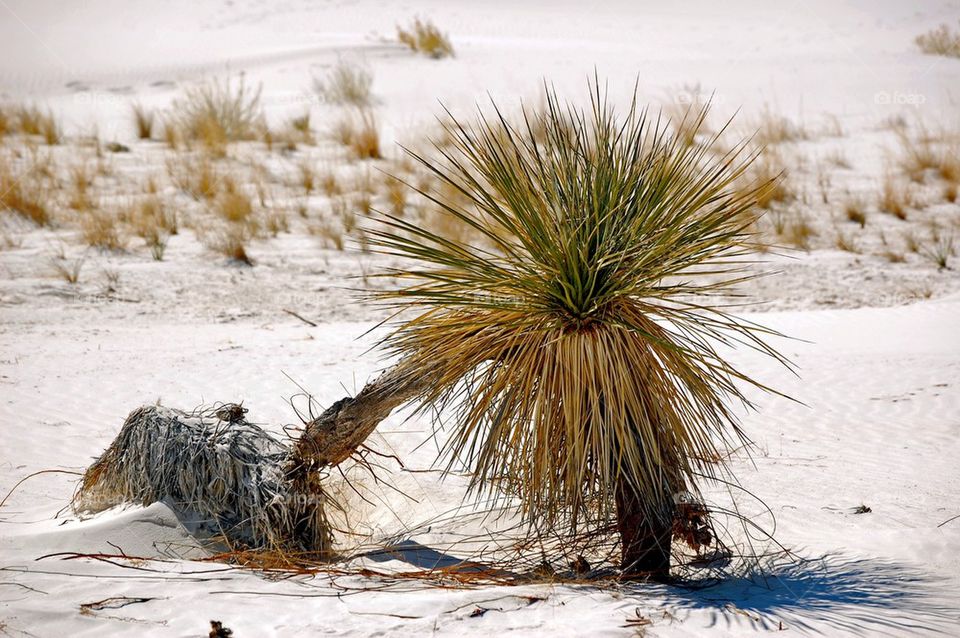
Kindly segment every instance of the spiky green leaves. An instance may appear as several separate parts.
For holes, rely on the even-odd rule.
[[[474,471],[476,492],[518,499],[531,522],[554,524],[562,520],[578,525],[607,522],[616,484],[625,480],[657,511],[671,492],[695,488],[695,477],[714,474],[721,449],[741,436],[735,415],[726,405],[731,398],[746,402],[741,382],[757,385],[718,355],[719,344],[740,342],[780,358],[759,339],[765,330],[712,307],[708,299],[746,277],[754,204],[769,183],[740,187],[743,171],[755,157],[740,147],[716,153],[716,137],[693,144],[671,134],[668,124],[633,105],[620,120],[596,88],[589,113],[561,104],[549,90],[545,108],[514,127],[499,111],[471,126],[454,121],[447,127],[452,146],[438,148],[440,159],[417,158],[459,197],[456,204],[425,192],[452,218],[471,230],[476,240],[467,245],[391,215],[369,233],[376,250],[417,260],[408,268],[389,272],[407,284],[377,296],[416,313],[399,324],[385,342],[413,370],[430,369],[433,381],[421,400],[451,409],[456,426],[446,445],[450,462],[466,462]],[[707,113],[694,113],[694,132]]]

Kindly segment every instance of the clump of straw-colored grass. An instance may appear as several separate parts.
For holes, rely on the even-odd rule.
[[[412,24],[406,28],[397,25],[397,36],[399,41],[415,52],[421,53],[435,59],[454,56],[454,49],[447,35],[439,30],[430,20],[423,20],[416,18]]]

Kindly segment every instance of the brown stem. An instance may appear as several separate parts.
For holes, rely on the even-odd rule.
[[[355,397],[346,397],[334,403],[319,416],[309,423],[295,446],[288,469],[289,474],[298,474],[312,469],[339,464],[348,458],[368,437],[382,420],[386,418],[394,409],[418,395],[428,386],[431,376],[428,371],[414,371],[401,363],[383,372],[377,379],[367,384]]]
[[[620,476],[616,488],[616,506],[618,530],[621,541],[621,571],[623,579],[645,579],[663,581],[669,578],[672,529],[671,521],[666,507],[661,508],[661,515],[656,514],[658,508],[645,507],[631,482],[626,477]]]

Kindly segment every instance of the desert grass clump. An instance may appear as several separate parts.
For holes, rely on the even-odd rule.
[[[188,88],[183,96],[174,102],[168,126],[173,125],[178,133],[188,140],[198,142],[214,156],[225,156],[227,144],[231,142],[256,139],[263,127],[264,117],[261,105],[261,88],[251,89],[242,77],[236,84],[229,79],[220,82],[213,80]]]
[[[878,205],[881,210],[888,213],[901,220],[906,220],[908,216],[908,210],[916,204],[913,192],[909,185],[898,179],[893,174],[887,173],[882,184]]]
[[[915,42],[922,52],[929,55],[937,55],[960,58],[960,30],[954,31],[948,24],[941,24],[938,27],[916,37]]]
[[[860,253],[861,251],[858,244],[853,237],[840,228],[837,228],[835,238],[835,247],[839,250],[854,253]]]
[[[737,183],[753,158],[742,145],[718,156],[708,151],[716,136],[694,147],[670,133],[664,121],[634,105],[620,118],[596,85],[589,110],[562,104],[551,90],[537,122],[505,126],[498,112],[473,124],[451,121],[452,147],[436,149],[442,160],[416,158],[469,201],[469,206],[450,205],[433,193],[420,192],[448,215],[473,228],[482,241],[458,244],[414,221],[383,213],[381,225],[365,228],[371,250],[415,260],[388,272],[401,286],[370,293],[403,313],[384,344],[411,376],[430,371],[419,400],[424,411],[450,415],[449,438],[443,450],[449,469],[468,467],[474,496],[518,511],[537,533],[571,540],[581,534],[619,533],[624,578],[666,578],[670,569],[671,541],[681,499],[696,498],[699,484],[722,472],[724,451],[744,438],[728,399],[749,405],[744,387],[761,385],[727,361],[714,344],[736,342],[781,359],[762,339],[767,330],[727,313],[709,299],[750,275],[741,269],[752,253],[754,209],[765,183],[746,190]],[[534,126],[545,131],[543,143],[533,141]],[[705,529],[697,547],[712,543]]]
[[[790,245],[798,249],[805,250],[809,250],[811,246],[811,239],[817,236],[817,232],[804,215],[797,215],[786,224],[783,236],[784,240]]]
[[[796,124],[786,117],[775,114],[766,108],[760,115],[755,125],[755,142],[762,146],[769,146],[808,139],[810,135],[802,125]]]
[[[950,203],[956,203],[958,199],[958,182],[949,182],[944,186],[943,195],[944,200]]]
[[[63,136],[59,123],[51,110],[44,111],[35,106],[20,106],[14,111],[19,131],[26,135],[41,137],[48,146],[57,145]]]
[[[857,197],[851,197],[844,203],[844,214],[847,220],[857,224],[864,229],[866,222],[866,206],[863,200]]]
[[[167,170],[172,183],[182,191],[198,201],[213,199],[221,188],[221,183],[224,178],[212,160],[206,154],[196,157],[182,156],[167,161]]]
[[[97,207],[93,197],[91,190],[94,184],[94,176],[87,165],[81,163],[73,166],[69,172],[69,182],[71,186],[70,193],[67,204],[70,208],[79,212],[89,211]]]
[[[752,192],[758,182],[767,185],[763,190],[757,193],[757,207],[761,209],[771,209],[774,204],[784,204],[796,199],[796,194],[789,181],[788,174],[784,161],[780,154],[770,149],[765,149],[757,160],[753,162],[748,172],[743,175],[741,181],[748,192]]]
[[[405,28],[397,25],[397,39],[413,51],[435,59],[454,56],[454,49],[447,35],[442,32],[430,21],[416,18],[412,24]]]
[[[230,224],[207,243],[208,247],[223,255],[232,261],[247,266],[253,266],[254,262],[247,252],[246,246],[248,234],[243,226],[239,224]]]
[[[344,115],[335,125],[333,132],[334,138],[340,143],[348,147],[353,157],[360,160],[375,159],[382,159],[379,132],[375,116],[369,111],[362,111],[356,114]]]
[[[340,59],[327,74],[325,78],[314,78],[313,83],[314,91],[322,101],[333,104],[360,107],[366,107],[372,104],[373,99],[372,92],[373,74],[363,65]]]
[[[49,201],[48,190],[31,180],[21,171],[14,171],[7,162],[0,161],[0,207],[6,212],[16,213],[40,226],[49,226],[52,221],[52,213]]]
[[[92,210],[81,216],[81,234],[84,242],[91,247],[109,251],[118,252],[124,250],[125,244],[120,230],[117,216],[110,211],[100,210]]]
[[[937,233],[933,233],[929,242],[922,245],[919,250],[919,254],[933,263],[941,270],[948,269],[950,260],[954,256],[955,252],[954,239],[953,235],[948,235]]]
[[[134,103],[131,108],[135,127],[138,139],[145,140],[152,139],[155,121],[155,112],[139,103]]]
[[[79,283],[81,272],[86,259],[85,255],[69,260],[63,254],[52,257],[50,260],[50,264],[56,276],[71,285],[75,285]]]

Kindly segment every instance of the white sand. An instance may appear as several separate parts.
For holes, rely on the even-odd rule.
[[[193,542],[164,505],[111,511],[81,523],[65,510],[74,486],[71,474],[43,474],[22,484],[0,511],[0,636],[206,635],[208,619],[221,619],[238,637],[330,635],[633,635],[627,617],[648,617],[647,636],[742,635],[781,629],[803,635],[875,635],[954,634],[960,624],[960,520],[956,486],[960,477],[960,280],[956,270],[939,271],[917,254],[896,265],[877,257],[881,238],[959,215],[958,205],[928,206],[904,222],[876,214],[859,256],[830,249],[835,208],[803,203],[821,235],[811,252],[774,260],[784,273],[759,283],[755,291],[775,310],[750,317],[798,339],[777,344],[799,366],[799,378],[745,351],[730,353],[735,362],[806,405],[762,395],[743,423],[758,446],[752,460],[735,458],[735,473],[777,516],[776,539],[811,562],[774,567],[766,582],[731,581],[699,592],[648,586],[618,591],[565,585],[450,590],[408,585],[386,592],[364,577],[272,579],[229,566],[172,559],[117,565],[86,559],[37,558],[55,552],[105,552],[155,557],[196,556]],[[639,74],[642,98],[669,101],[680,85],[701,82],[725,112],[742,106],[748,116],[768,107],[816,129],[828,114],[839,118],[847,135],[798,143],[790,152],[812,159],[839,147],[855,166],[834,175],[834,191],[874,192],[892,139],[878,126],[891,115],[915,114],[934,122],[956,122],[960,61],[923,56],[912,45],[913,36],[958,15],[958,2],[819,2],[790,5],[689,3],[680,8],[622,2],[589,9],[582,3],[351,2],[155,2],[106,0],[68,5],[46,1],[2,0],[0,12],[0,90],[5,98],[30,100],[56,108],[73,136],[98,128],[101,137],[130,142],[129,102],[167,105],[187,80],[238,69],[263,86],[268,115],[277,120],[310,106],[320,121],[333,111],[307,97],[309,78],[343,55],[363,57],[375,72],[380,117],[389,137],[413,136],[437,112],[437,98],[463,111],[486,91],[507,102],[532,95],[539,78],[548,77],[567,94],[580,95],[594,66],[623,96]],[[383,264],[368,257],[323,250],[301,230],[251,246],[257,267],[227,266],[186,233],[172,239],[165,262],[154,262],[140,247],[125,255],[88,254],[79,287],[51,278],[45,261],[61,239],[72,257],[83,254],[71,230],[41,231],[19,227],[20,247],[0,252],[0,496],[28,473],[54,468],[79,472],[111,441],[129,410],[153,400],[184,409],[215,401],[243,401],[254,421],[276,427],[297,421],[286,399],[299,391],[287,374],[326,404],[359,387],[381,366],[365,334],[378,314],[349,300],[350,278]],[[368,519],[378,537],[397,533],[457,504],[464,491],[461,478],[439,483],[435,474],[398,473],[396,479],[418,502],[384,491]],[[410,55],[383,40],[415,14],[428,16],[451,35],[458,57],[439,63]],[[399,455],[410,469],[427,469],[433,461],[429,422],[396,414],[381,426],[376,445]],[[122,175],[164,162],[149,143],[116,160]],[[80,605],[119,596],[152,598],[146,602],[82,613]],[[884,103],[884,95],[923,96],[920,108]],[[104,295],[104,270],[120,272],[120,291]],[[291,308],[321,324],[312,328],[282,312]],[[809,185],[815,173],[799,170],[797,179]]]

